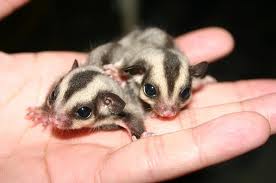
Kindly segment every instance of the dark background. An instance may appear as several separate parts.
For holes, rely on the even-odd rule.
[[[276,41],[275,37],[276,29],[276,19],[275,6],[267,1],[244,1],[216,0],[212,1],[192,0],[171,0],[167,1],[155,0],[138,0],[137,8],[138,16],[133,22],[141,27],[152,26],[158,26],[175,36],[199,28],[209,26],[220,26],[225,28],[233,34],[236,44],[235,49],[232,54],[211,65],[209,72],[221,81],[258,78],[276,78],[276,65],[275,61]],[[87,51],[92,47],[123,35],[130,28],[126,22],[121,10],[123,0],[82,0],[78,1],[58,0],[41,0],[32,2],[0,22],[0,50],[11,53],[16,52],[55,50]],[[227,162],[205,169],[173,181],[198,182],[224,182],[228,183],[237,182],[248,183],[275,182],[276,160],[276,138],[272,137],[264,146],[251,152]]]

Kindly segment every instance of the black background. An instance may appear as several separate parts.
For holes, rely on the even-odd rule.
[[[141,0],[139,13],[140,13],[138,25],[143,27],[150,26],[157,26],[162,28],[174,36],[196,29],[208,26],[218,26],[223,27],[232,33],[235,39],[235,49],[230,55],[211,65],[209,72],[221,81],[258,78],[276,78],[275,44],[276,22],[275,6],[268,1],[242,1],[218,0],[212,1],[192,0],[171,0],[167,1]],[[10,16],[0,22],[0,50],[11,53],[16,52],[55,50],[87,51],[92,47],[123,35],[122,25],[118,5],[115,0],[82,0],[78,1],[58,0],[41,0],[39,1],[33,1]],[[275,182],[276,160],[276,149],[275,144],[276,138],[272,137],[264,146],[251,152],[227,162],[207,168],[184,177],[174,180],[176,182],[180,181],[191,182],[243,182],[257,183],[264,182]]]

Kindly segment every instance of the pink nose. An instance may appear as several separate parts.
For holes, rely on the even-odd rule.
[[[61,129],[70,127],[72,124],[72,120],[70,119],[65,115],[61,114],[59,114],[55,115],[52,119],[54,121],[52,121],[53,123],[56,127]]]
[[[65,122],[69,120],[67,116],[63,115],[57,115],[56,118],[57,121],[61,122]]]
[[[169,117],[167,118],[174,117],[176,115],[176,111],[169,110],[165,110],[165,111],[160,112],[160,116],[165,117]]]
[[[169,118],[176,116],[177,112],[176,107],[172,106],[168,106],[162,105],[161,106],[157,106],[155,109],[156,113],[160,116],[162,117]]]

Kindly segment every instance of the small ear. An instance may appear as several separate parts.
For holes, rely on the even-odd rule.
[[[208,62],[204,61],[205,62],[201,62],[195,65],[190,66],[189,71],[192,77],[202,78],[206,75],[208,66]]]
[[[128,67],[123,68],[123,71],[131,75],[140,75],[144,74],[146,70],[145,66],[136,64],[137,65],[133,65]]]
[[[106,92],[101,94],[99,99],[102,104],[102,105],[106,106],[111,114],[116,114],[116,115],[122,112],[126,104],[119,96],[115,94],[110,92]]]
[[[71,68],[71,70],[75,70],[74,69],[79,67],[79,64],[77,59],[75,59],[73,64]]]

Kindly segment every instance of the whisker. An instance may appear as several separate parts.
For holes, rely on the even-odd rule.
[[[90,128],[89,133],[94,133],[97,127],[96,128],[92,127],[94,128]]]

